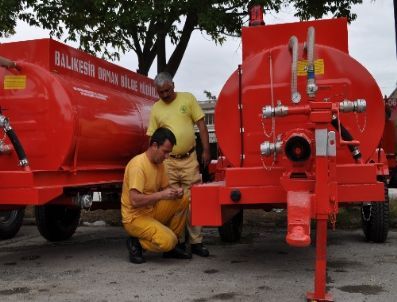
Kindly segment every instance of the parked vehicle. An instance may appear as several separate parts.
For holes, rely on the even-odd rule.
[[[0,92],[0,124],[3,134],[0,144],[0,239],[12,238],[18,231],[22,223],[24,208],[29,205],[35,206],[36,223],[41,234],[51,242],[70,238],[78,227],[81,208],[102,209],[118,207],[120,191],[125,166],[131,157],[145,150],[148,142],[145,132],[151,106],[158,97],[152,79],[140,75],[50,39],[40,39],[28,41],[0,44],[0,81],[2,85]],[[97,197],[93,198],[94,191]]]
[[[339,208],[348,205],[362,206],[363,228],[365,236],[369,241],[384,242],[387,238],[389,209],[387,189],[389,170],[386,155],[380,144],[385,122],[385,106],[379,87],[366,69],[348,54],[347,23],[345,19],[335,19],[273,25],[264,25],[263,20],[256,20],[251,26],[242,28],[242,63],[226,82],[219,96],[215,109],[215,127],[217,142],[223,156],[216,164],[216,182],[194,186],[192,190],[192,224],[220,227],[221,237],[227,241],[239,240],[241,234],[244,209],[264,209],[285,208],[287,215],[286,243],[298,247],[308,247],[311,243],[311,219],[316,221],[316,266],[314,291],[306,296],[309,301],[333,301],[326,291],[326,254],[328,221],[334,226]],[[257,12],[255,19],[263,14]]]

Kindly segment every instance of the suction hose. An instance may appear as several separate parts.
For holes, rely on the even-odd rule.
[[[339,121],[337,117],[335,115],[332,119],[331,123],[335,129],[341,133],[341,136],[343,140],[348,141],[353,141],[354,139],[353,137],[348,130],[344,127],[342,123],[339,123]],[[359,161],[360,160],[362,156],[360,151],[358,147],[357,146],[349,145],[348,146],[348,147],[353,157],[356,161]],[[340,128],[339,130],[339,126],[340,124]]]
[[[29,163],[27,159],[26,154],[21,143],[20,142],[15,132],[12,128],[9,122],[8,118],[1,114],[1,110],[0,113],[0,125],[10,140],[17,154],[19,161],[19,165],[23,167],[28,167]]]

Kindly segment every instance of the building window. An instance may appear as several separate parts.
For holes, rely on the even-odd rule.
[[[214,114],[212,113],[206,113],[205,116],[205,121],[207,125],[213,125],[214,123]]]

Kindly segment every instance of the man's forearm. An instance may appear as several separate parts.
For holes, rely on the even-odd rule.
[[[129,194],[131,204],[135,207],[141,207],[155,204],[158,201],[163,199],[167,199],[174,200],[182,197],[183,195],[183,189],[179,188],[174,188],[168,187],[163,190],[150,194],[144,194],[134,189],[130,191],[130,196]]]
[[[199,129],[199,133],[202,146],[203,150],[209,152],[210,147],[209,146],[209,139],[208,130],[206,125],[204,119],[202,119],[197,122],[197,126]]]
[[[150,194],[144,194],[139,192],[135,190],[131,190],[130,193],[130,200],[133,206],[136,207],[142,207],[152,205],[154,204],[161,199],[161,191]]]

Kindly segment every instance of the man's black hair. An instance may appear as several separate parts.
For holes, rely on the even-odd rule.
[[[153,143],[157,143],[159,147],[160,146],[163,145],[166,140],[168,140],[170,141],[172,145],[176,145],[176,140],[175,136],[172,131],[167,128],[164,128],[160,127],[154,132],[150,139],[150,147]]]

